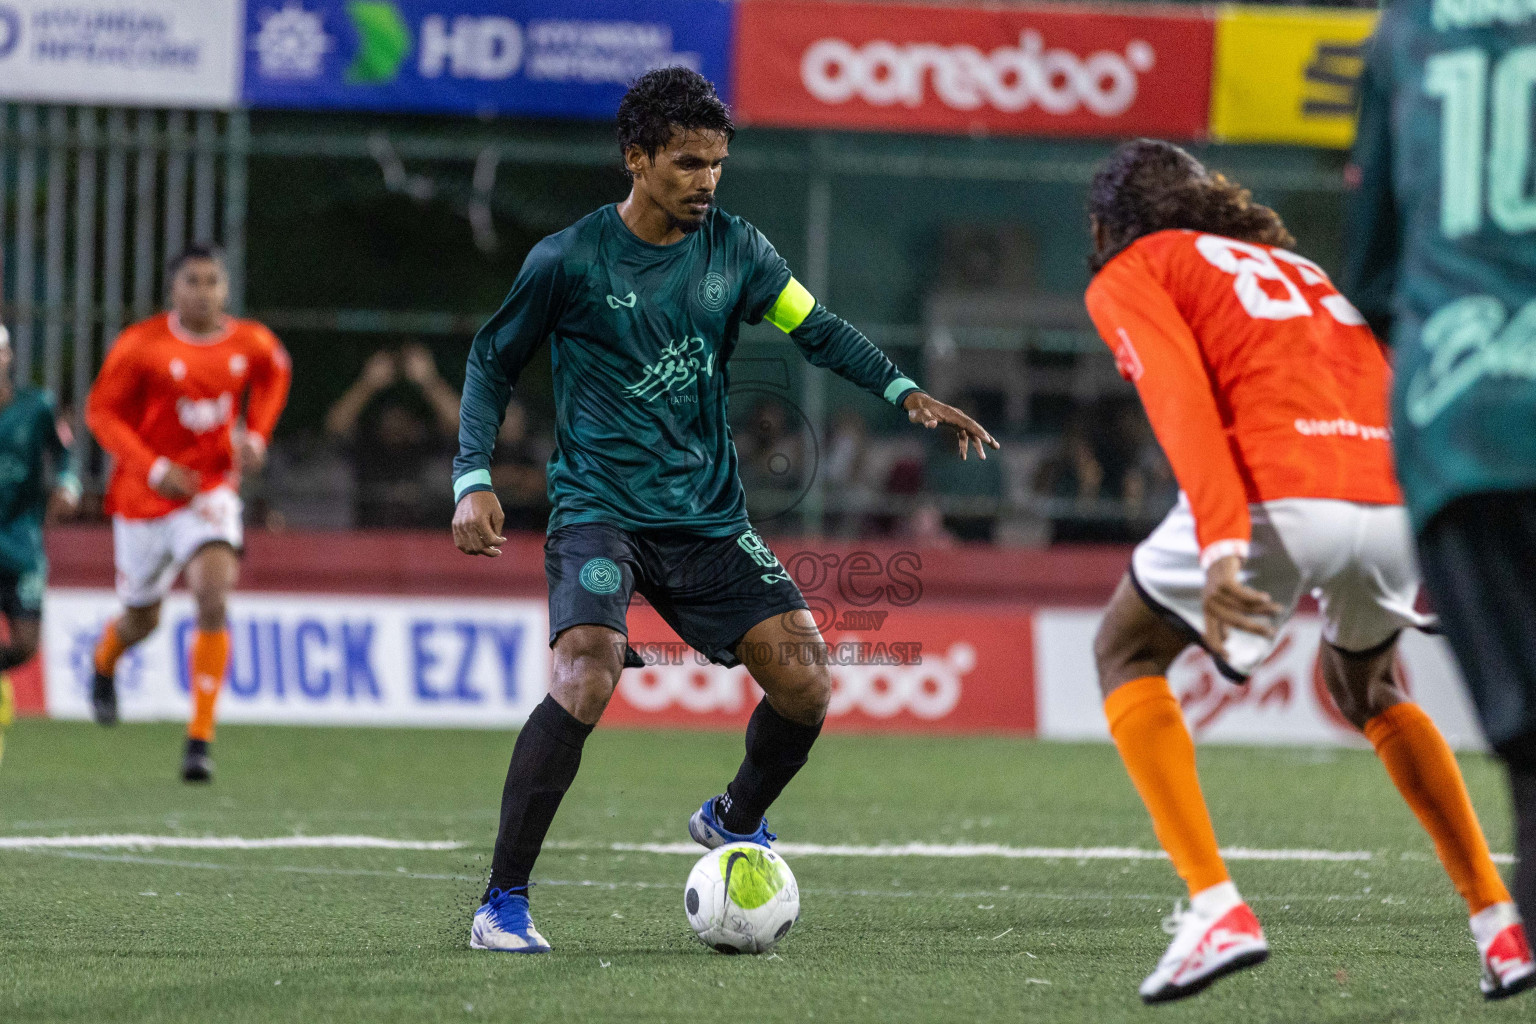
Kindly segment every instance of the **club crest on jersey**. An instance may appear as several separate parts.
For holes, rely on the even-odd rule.
[[[226,391],[216,398],[203,399],[179,398],[176,405],[178,419],[182,426],[194,434],[204,434],[225,425],[231,418],[234,405],[233,396]]]
[[[245,355],[236,353],[229,358],[229,370],[232,375],[237,377],[245,374],[248,368],[248,361]]]
[[[671,392],[680,392],[692,387],[701,373],[707,377],[713,376],[714,353],[707,351],[702,337],[692,337],[671,342],[662,350],[660,358],[648,366],[640,380],[627,386],[624,390],[629,397],[648,403],[661,395]]]
[[[178,357],[170,360],[168,368],[170,373],[174,380],[179,381],[185,379],[187,372],[187,367],[184,361]]]
[[[717,313],[723,310],[729,301],[729,287],[725,278],[718,273],[711,271],[701,279],[696,289],[696,300],[701,307],[711,313]]]

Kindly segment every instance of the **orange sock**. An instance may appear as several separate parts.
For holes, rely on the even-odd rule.
[[[193,711],[188,730],[189,739],[211,741],[214,737],[214,717],[215,705],[224,681],[229,655],[229,635],[227,629],[215,631],[197,630],[190,652],[191,679]]]
[[[1179,706],[1164,676],[1147,676],[1122,685],[1104,700],[1110,730],[1126,768],[1152,819],[1156,836],[1192,895],[1229,880],[1198,780],[1194,745]]]
[[[103,675],[111,675],[115,669],[117,662],[126,649],[119,636],[117,620],[112,620],[105,627],[94,653],[94,665],[97,672]]]
[[[1493,862],[1454,755],[1430,717],[1415,703],[1403,702],[1366,721],[1363,731],[1386,767],[1392,781],[1432,839],[1441,862],[1472,914],[1511,898]]]

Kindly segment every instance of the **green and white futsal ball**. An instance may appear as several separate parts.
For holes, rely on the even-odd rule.
[[[727,954],[768,952],[788,933],[800,914],[798,885],[784,859],[770,849],[751,843],[733,843],[708,852],[695,864],[688,877],[685,893],[685,908],[690,925],[701,942],[719,952]]]

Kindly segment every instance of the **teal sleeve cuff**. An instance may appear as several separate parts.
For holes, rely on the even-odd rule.
[[[72,472],[64,472],[56,474],[54,487],[66,490],[76,498],[80,497],[82,493],[82,483],[76,474]]]
[[[465,494],[480,490],[492,490],[491,476],[487,469],[478,469],[465,473],[454,482],[454,499],[456,503],[463,498]]]
[[[896,379],[889,384],[883,394],[884,400],[894,405],[899,405],[910,392],[922,390],[914,381],[903,376]]]

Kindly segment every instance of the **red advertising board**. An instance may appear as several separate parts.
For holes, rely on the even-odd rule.
[[[1204,136],[1207,130],[1214,33],[1213,20],[1203,12],[1108,13],[1072,8],[976,8],[765,0],[745,0],[737,10],[735,108],[743,122],[790,127],[1074,136],[1152,135],[1184,139]]]
[[[862,629],[827,629],[833,691],[826,727],[833,731],[986,732],[1034,734],[1036,717],[1031,609],[985,606],[917,606],[863,613]],[[636,604],[629,611],[630,642],[652,663],[645,669],[625,671],[602,720],[605,726],[743,727],[762,694],[744,668],[727,669],[705,663],[682,644],[651,607]]]

